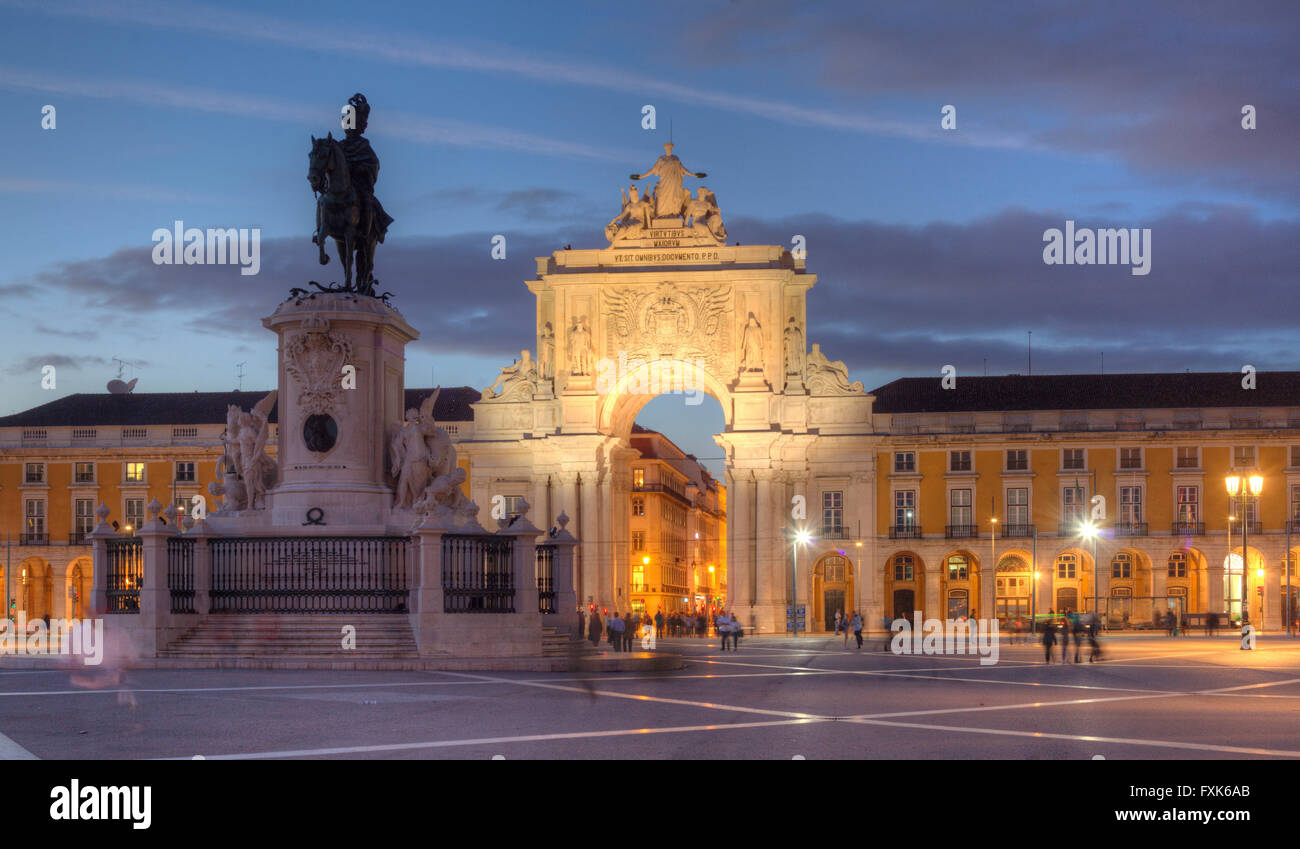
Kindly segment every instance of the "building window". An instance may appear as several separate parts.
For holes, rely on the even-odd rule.
[[[1009,526],[1023,527],[1029,525],[1029,503],[1028,488],[1010,488],[1006,490],[1007,504],[1007,522]]]
[[[30,536],[39,537],[46,533],[46,504],[44,500],[36,499],[27,499],[24,512],[25,518],[25,533]]]
[[[129,462],[125,464],[126,472],[125,482],[144,482],[145,478],[145,463],[141,462]]]
[[[910,581],[914,579],[914,562],[911,555],[900,554],[895,556],[893,560],[894,570],[894,580],[899,581]]]
[[[1248,468],[1253,468],[1255,465],[1255,450],[1254,446],[1235,446],[1233,452],[1233,463],[1234,467],[1243,469]]]
[[[910,473],[915,472],[916,467],[915,462],[915,452],[896,452],[895,455],[894,469],[895,473]]]
[[[1300,445],[1292,445],[1289,452],[1290,460],[1289,465],[1293,468],[1300,467]]]
[[[1119,465],[1120,469],[1127,469],[1134,470],[1143,468],[1142,461],[1142,449],[1138,447],[1121,448]]]
[[[822,536],[828,538],[841,538],[843,534],[843,491],[827,491],[822,493],[822,506],[823,510],[822,523]]]
[[[950,490],[950,524],[954,526],[973,526],[972,508],[971,504],[972,498],[972,490],[968,488]]]
[[[966,450],[960,451],[950,451],[950,471],[957,472],[972,471],[971,451]]]
[[[645,486],[644,468],[634,468],[632,472],[633,476],[633,487],[639,489]]]
[[[1063,579],[1072,579],[1077,577],[1077,556],[1072,554],[1063,554],[1057,557],[1057,577]]]
[[[1179,486],[1177,490],[1178,506],[1178,523],[1194,523],[1198,521],[1199,515],[1199,488],[1195,486]]]
[[[632,531],[632,549],[636,552],[641,552],[645,551],[645,531]]]
[[[1132,578],[1132,558],[1131,554],[1122,552],[1114,555],[1112,562],[1112,577],[1125,579]]]
[[[1120,487],[1120,521],[1122,525],[1136,525],[1142,522],[1142,488],[1138,486]]]
[[[145,500],[142,498],[127,498],[124,502],[124,514],[126,526],[134,530],[138,529],[143,525],[145,514]]]
[[[1062,449],[1062,470],[1083,470],[1085,467],[1085,462],[1084,449],[1080,448]]]
[[[83,463],[80,462],[75,464],[74,479],[76,483],[95,483],[95,464],[87,462]]]
[[[1290,515],[1292,523],[1300,523],[1300,485],[1291,487],[1291,510]]]
[[[958,554],[947,557],[948,569],[948,576],[949,580],[968,580],[968,559],[963,555]]]
[[[75,499],[75,518],[74,533],[81,539],[93,531],[94,523],[94,504],[93,499]]]
[[[645,516],[645,499],[642,497],[634,497],[632,500],[632,516]]]
[[[915,490],[900,490],[895,492],[895,526],[900,529],[904,528],[909,529],[915,526]]]
[[[512,520],[521,515],[520,509],[521,505],[524,501],[524,496],[520,495],[505,495],[503,500],[506,511],[506,518]]]
[[[1027,456],[1027,450],[1023,449],[1012,449],[1006,451],[1006,470],[1011,471],[1023,471],[1028,469]]]
[[[195,463],[188,461],[176,462],[175,477],[176,482],[193,482],[196,480],[195,471]]]
[[[1187,564],[1185,552],[1175,552],[1169,558],[1167,566],[1168,570],[1168,577],[1177,578],[1187,578]]]
[[[1062,523],[1073,524],[1081,522],[1084,516],[1084,489],[1080,487],[1065,487],[1063,491],[1062,512]]]
[[[36,484],[45,483],[46,480],[44,463],[27,463],[25,466],[25,474],[24,481],[28,484]]]
[[[1181,446],[1177,448],[1176,457],[1176,468],[1183,469],[1197,469],[1200,467],[1199,454],[1199,448],[1194,446]]]

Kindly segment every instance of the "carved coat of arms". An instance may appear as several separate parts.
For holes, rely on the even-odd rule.
[[[286,371],[297,382],[299,389],[297,403],[306,415],[330,413],[336,409],[341,385],[341,368],[352,360],[353,350],[351,341],[341,332],[331,331],[329,321],[322,317],[314,316],[303,320],[300,332],[288,342],[285,355]]]
[[[626,352],[629,359],[642,358],[648,360],[672,358],[687,361],[704,361],[719,375],[732,372],[734,355],[726,341],[728,323],[723,320],[730,307],[731,291],[729,287],[703,287],[683,290],[670,282],[662,282],[653,289],[623,288],[605,292],[608,334],[607,355]]]

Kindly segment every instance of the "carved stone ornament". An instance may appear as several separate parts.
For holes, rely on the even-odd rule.
[[[602,296],[605,300],[608,351],[625,351],[629,360],[673,359],[702,364],[715,374],[725,374],[735,369],[733,357],[728,338],[727,322],[723,321],[731,302],[731,287],[701,287],[683,289],[670,282],[662,282],[652,290],[641,288],[608,289]]]
[[[352,343],[344,333],[330,330],[330,321],[318,315],[303,320],[300,332],[287,343],[285,357],[286,371],[297,382],[299,389],[297,402],[305,414],[326,414],[336,410],[338,403],[338,395],[342,391],[340,377],[343,365],[351,363],[353,355]]]

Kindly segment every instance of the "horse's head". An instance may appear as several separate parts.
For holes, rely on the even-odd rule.
[[[341,149],[337,141],[333,139],[332,132],[325,138],[312,137],[312,148],[309,154],[309,169],[307,177],[313,191],[318,193],[329,190],[332,179],[342,178],[345,184],[347,180],[347,171]]]

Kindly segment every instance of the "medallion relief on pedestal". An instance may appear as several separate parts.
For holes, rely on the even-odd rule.
[[[299,392],[296,402],[305,415],[328,415],[336,411],[339,405],[339,394],[342,390],[341,377],[343,366],[353,361],[353,343],[344,333],[330,330],[330,322],[321,316],[312,316],[302,321],[301,330],[286,344],[285,359],[286,372],[297,382]]]

